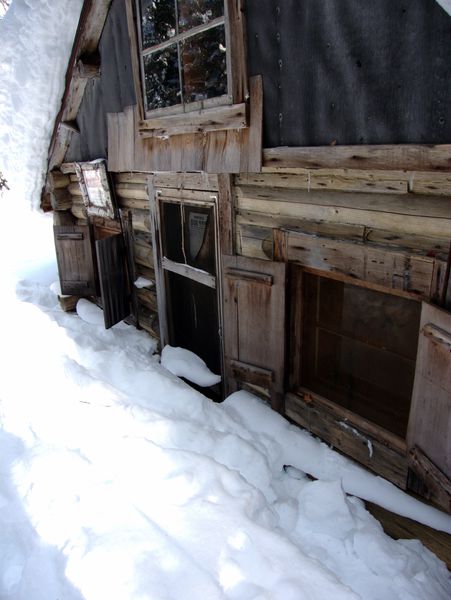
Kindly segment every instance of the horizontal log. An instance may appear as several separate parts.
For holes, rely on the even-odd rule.
[[[391,231],[395,233],[421,235],[444,238],[449,236],[451,220],[447,218],[416,215],[410,215],[372,210],[365,210],[345,207],[314,204],[301,202],[273,201],[273,200],[242,197],[236,197],[236,207],[240,213],[247,212],[260,213],[273,216],[275,220],[281,220],[291,218],[351,225],[361,225],[365,227]]]
[[[49,172],[47,176],[47,181],[50,188],[54,190],[66,188],[70,183],[70,178],[68,175],[64,174],[57,170]]]
[[[134,256],[135,262],[142,265],[150,268],[154,268],[154,260],[152,246],[139,243],[135,241],[134,246]]]
[[[329,191],[311,191],[276,188],[263,188],[259,186],[236,186],[235,191],[237,197],[281,203],[286,202],[360,210],[426,217],[433,217],[447,219],[451,222],[451,203],[445,198],[433,198],[426,196],[409,194],[404,196],[388,194],[381,194],[353,193]]]
[[[64,174],[74,174],[76,173],[75,164],[74,162],[65,162],[60,165],[60,171]]]
[[[150,212],[143,210],[136,210],[133,210],[132,225],[134,230],[146,233],[151,233],[151,227]]]
[[[119,196],[118,195],[117,199],[119,207],[120,208],[133,210],[136,209],[144,211],[149,211],[149,199],[141,199],[127,198]]]
[[[129,183],[119,183],[115,185],[115,191],[117,196],[121,198],[134,199],[139,199],[148,201],[148,194],[147,190],[146,185],[141,184]]]
[[[158,313],[158,307],[156,293],[153,291],[145,289],[136,289],[136,294],[138,301],[142,304],[146,306],[151,310]]]
[[[127,172],[120,173],[114,173],[114,181],[117,183],[126,183],[143,184],[147,184],[149,177],[149,173]]]
[[[392,289],[397,289],[418,295],[429,300],[436,291],[437,283],[435,279],[437,272],[435,259],[398,252],[374,246],[341,241],[293,232],[288,232],[287,255],[289,261],[323,271],[337,272],[350,277],[374,283]]]
[[[69,192],[67,188],[61,188],[59,189],[55,189],[50,192],[50,198],[52,209],[58,211],[71,209],[73,201],[73,196]]]
[[[161,172],[154,175],[154,187],[157,188],[165,187],[170,188],[195,190],[218,191],[218,176],[213,174],[208,174],[204,172],[192,173],[179,173]]]
[[[155,272],[153,268],[146,267],[143,265],[137,263],[135,266],[136,266],[136,274],[137,276],[141,276],[151,281],[155,281]]]
[[[297,169],[295,173],[274,173],[242,174],[236,176],[235,181],[236,185],[248,185],[309,190],[338,190],[352,192],[404,194],[408,193],[409,178],[407,174],[402,172],[365,171],[347,170],[319,170]]]
[[[408,465],[426,485],[429,493],[428,498],[432,500],[449,513],[451,513],[451,481],[424,453],[418,446],[414,446],[409,452],[408,459]]]
[[[320,168],[344,168],[374,170],[438,171],[449,171],[451,167],[451,145],[418,145],[375,145],[335,146],[301,147],[280,147],[263,150],[263,166],[270,167]]]
[[[186,113],[182,113],[143,120],[139,122],[139,132],[142,137],[162,137],[174,135],[191,134],[231,129],[241,129],[247,127],[246,106],[244,102],[240,104],[221,106],[194,111]]]
[[[180,199],[189,200],[210,202],[214,201],[218,194],[210,191],[192,190],[188,189],[162,188],[155,188],[159,196],[165,199],[182,200]]]
[[[323,236],[348,241],[369,242],[383,246],[388,246],[392,248],[437,258],[441,260],[446,260],[449,247],[449,239],[442,237],[429,237],[425,235],[406,234],[393,231],[358,225],[301,219],[294,217],[284,217],[268,215],[249,211],[239,211],[236,217],[237,228],[250,226],[291,230],[309,234]],[[254,238],[250,233],[251,229],[247,229],[244,234]]]
[[[74,183],[71,183],[67,188],[70,194],[74,195],[72,196],[77,196],[82,197],[82,191],[78,182]]]
[[[298,394],[287,394],[285,398],[285,414],[296,423],[300,425],[341,451],[395,484],[405,490],[407,471],[407,462],[405,454],[405,446],[402,441],[375,426],[364,419],[318,396],[307,391],[303,391]]]

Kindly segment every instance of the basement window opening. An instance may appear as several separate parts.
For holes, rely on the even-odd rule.
[[[292,374],[295,386],[304,388],[349,410],[402,438],[406,436],[414,378],[421,308],[421,304],[417,301],[304,272],[302,276],[302,290],[297,295],[292,318],[300,318],[301,338],[293,343],[294,352],[301,360],[294,361],[296,372]]]

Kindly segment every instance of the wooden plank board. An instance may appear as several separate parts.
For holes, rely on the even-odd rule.
[[[238,198],[261,200],[277,203],[294,203],[309,204],[317,206],[325,206],[377,212],[384,212],[409,216],[433,217],[447,219],[451,224],[451,202],[446,198],[415,195],[411,194],[403,196],[397,194],[355,193],[328,191],[311,191],[279,188],[275,187],[265,188],[258,186],[247,186],[236,185],[236,193]]]
[[[243,103],[215,107],[166,116],[142,120],[139,123],[139,132],[141,137],[160,137],[184,134],[199,133],[230,129],[241,129],[247,127],[246,107],[243,101]]]
[[[242,197],[238,195],[236,201],[236,207],[239,212],[251,212],[274,216],[275,221],[289,218],[353,225],[358,225],[381,230],[386,230],[407,235],[413,235],[448,238],[450,229],[450,219],[441,217],[424,216],[420,214],[404,214],[379,210],[364,210],[355,208],[307,203],[296,201],[291,202],[285,201],[275,201],[267,199]]]
[[[424,171],[449,171],[451,164],[451,145],[375,145],[300,147],[283,147],[264,149],[263,154],[263,165],[270,167],[319,168],[351,168],[391,170]]]
[[[262,167],[262,151],[263,129],[263,84],[261,76],[255,76],[250,79],[250,90],[249,107],[250,113],[249,128],[242,132],[242,142],[243,148],[241,152],[240,163],[240,172],[245,173],[251,172],[256,173],[260,172]]]
[[[241,102],[245,100],[248,94],[246,64],[247,66],[246,33],[245,13],[242,0],[226,0],[225,5],[225,14],[228,25],[226,29],[226,38],[228,65],[228,73],[231,78],[231,94],[234,102]]]
[[[310,234],[350,241],[369,242],[402,250],[446,260],[449,247],[449,239],[442,237],[429,237],[425,235],[406,234],[397,232],[358,225],[311,220],[269,215],[250,211],[239,211],[236,216],[237,226],[256,225],[254,226],[280,228]]]
[[[232,182],[231,176],[227,174],[220,174],[218,177],[218,212],[219,234],[219,240],[220,252],[226,254],[234,254],[234,214],[233,205]]]
[[[192,173],[188,172],[181,173],[167,172],[159,172],[154,174],[154,184],[156,188],[171,188],[195,190],[211,191],[216,192],[219,186],[218,180],[218,176],[214,174],[210,174],[203,172]]]
[[[350,277],[375,283],[388,288],[398,289],[419,295],[426,298],[430,298],[434,291],[435,259],[412,255],[372,246],[341,241],[294,232],[289,232],[287,252],[289,261],[308,267],[328,272],[338,272]]]
[[[224,338],[226,377],[232,381],[236,381],[236,374],[232,370],[232,360],[272,372],[272,382],[271,386],[272,406],[277,410],[281,409],[277,396],[283,390],[285,345],[285,289],[286,267],[284,263],[269,262],[234,256],[223,255]],[[255,383],[254,379],[250,379],[250,383]]]
[[[370,513],[380,522],[384,530],[391,538],[404,540],[409,539],[420,540],[424,546],[425,546],[447,565],[448,569],[451,570],[451,536],[444,532],[438,531],[411,519],[397,515],[378,506],[366,501],[365,506]]]
[[[434,306],[424,303],[422,310],[417,358],[417,363],[407,437],[409,449],[418,446],[426,455],[447,477],[451,478],[451,350],[446,340],[446,335],[451,339],[451,314]],[[437,330],[445,335],[445,342],[440,341],[439,336],[428,335],[428,325],[432,325]]]
[[[98,265],[101,294],[105,325],[106,330],[117,323],[130,315],[130,298],[127,273],[124,241],[122,235],[112,235],[96,241],[97,267]]]
[[[400,487],[405,490],[407,471],[407,462],[405,454],[405,445],[399,440],[381,430],[365,420],[318,396],[305,391],[298,394],[285,394],[285,414],[296,423],[307,429],[325,441]]]
[[[354,192],[374,193],[405,194],[409,191],[409,183],[410,175],[404,172],[352,170],[348,169],[284,169],[271,169],[265,168],[263,173],[240,174],[236,179],[236,184],[309,190],[330,190]]]

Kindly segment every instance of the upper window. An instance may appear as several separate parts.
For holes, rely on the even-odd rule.
[[[223,0],[140,0],[141,38],[144,87],[144,94],[147,111],[179,106],[183,111],[186,105],[201,102],[201,107],[209,99],[228,95],[226,36]]]

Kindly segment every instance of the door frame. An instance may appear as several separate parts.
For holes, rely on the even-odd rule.
[[[160,344],[162,348],[169,343],[169,309],[167,299],[166,271],[176,273],[216,290],[216,297],[218,320],[219,359],[222,383],[224,383],[225,366],[224,356],[222,275],[220,221],[219,200],[219,192],[208,192],[208,199],[205,191],[198,191],[201,198],[196,199],[192,191],[184,197],[179,188],[172,198],[168,192],[171,188],[165,188],[165,196],[161,190],[153,185],[153,177],[149,177],[148,186],[151,217],[151,223],[154,253],[154,264],[160,333]],[[211,208],[214,220],[213,226],[215,241],[215,256],[216,276],[200,271],[189,265],[172,261],[164,256],[163,245],[163,222],[161,206],[165,201],[181,205],[207,208]]]

